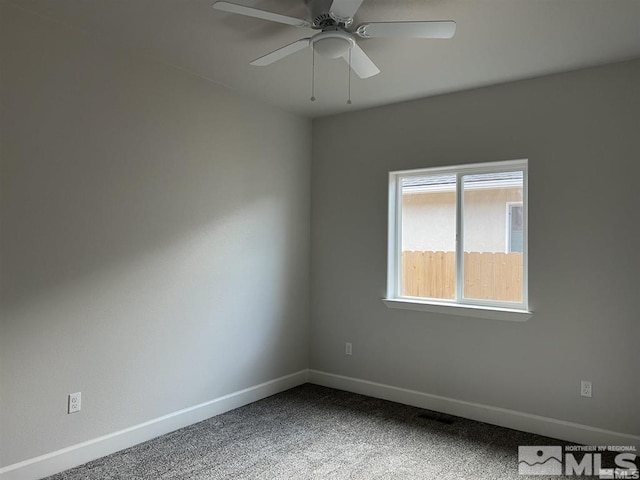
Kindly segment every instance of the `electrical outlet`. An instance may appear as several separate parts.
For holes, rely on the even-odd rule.
[[[79,412],[81,409],[81,392],[77,392],[75,393],[69,394],[68,401],[68,414]]]
[[[350,356],[351,354],[352,356],[352,343],[348,342],[346,343],[345,344],[345,354]]]
[[[581,388],[580,392],[581,396],[586,397],[592,397],[592,382],[590,381],[582,380],[581,383]]]

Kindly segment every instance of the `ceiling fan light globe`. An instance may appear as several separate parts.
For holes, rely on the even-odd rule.
[[[351,43],[345,39],[337,37],[328,37],[314,42],[313,46],[316,53],[329,58],[341,58],[351,47]]]
[[[333,30],[322,32],[312,37],[312,47],[317,54],[330,58],[339,58],[345,55],[356,43],[353,35],[343,30]]]

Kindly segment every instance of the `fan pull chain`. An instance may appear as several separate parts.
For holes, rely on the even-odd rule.
[[[351,70],[352,54],[352,48],[349,48],[349,52],[348,73],[348,95],[347,104],[351,104],[352,103],[351,98],[351,76],[352,68]]]
[[[314,94],[315,90],[315,50],[312,45],[312,74],[311,91],[311,95],[310,99],[313,103],[316,99]]]

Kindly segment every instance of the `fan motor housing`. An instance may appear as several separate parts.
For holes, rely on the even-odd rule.
[[[310,14],[313,24],[317,28],[322,28],[336,24],[334,20],[329,13],[333,0],[305,0],[305,3]]]

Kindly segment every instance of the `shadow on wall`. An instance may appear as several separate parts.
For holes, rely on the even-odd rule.
[[[132,141],[133,152],[118,151],[108,139],[92,146],[86,139],[71,142],[77,151],[69,152],[67,147],[48,149],[46,156],[33,151],[32,145],[17,153],[15,164],[4,165],[2,250],[3,268],[2,305],[21,303],[40,292],[68,283],[117,262],[127,263],[164,245],[179,243],[196,231],[217,225],[221,236],[230,235],[225,229],[225,218],[239,216],[241,225],[242,212],[268,195],[273,195],[269,181],[257,182],[251,171],[254,166],[230,159],[189,157],[188,152],[175,155],[163,155],[159,150],[146,148],[147,139],[141,138]],[[232,234],[251,236],[252,228],[247,224],[244,231]]]
[[[5,337],[18,342],[34,325],[43,337],[74,328],[77,335],[101,335],[117,347],[118,335],[142,335],[149,343],[167,327],[176,334],[198,321],[214,330],[224,324],[226,337],[234,331],[227,319],[235,319],[239,329],[246,327],[238,316],[252,315],[259,304],[261,320],[254,323],[257,330],[268,315],[272,319],[264,324],[272,326],[286,316],[285,303],[299,289],[295,262],[302,257],[301,240],[296,237],[295,227],[300,226],[300,209],[296,207],[297,187],[281,176],[278,168],[266,168],[250,140],[226,137],[229,143],[244,142],[240,155],[200,138],[160,139],[129,134],[126,140],[112,133],[96,139],[96,124],[82,128],[78,119],[77,141],[66,140],[45,150],[38,139],[28,144],[11,145],[3,165],[2,232],[2,288],[0,303]],[[52,121],[48,126],[48,138],[59,137],[69,128]],[[207,324],[204,318],[218,315]],[[166,148],[177,143],[173,153]],[[197,149],[188,149],[196,141]]]
[[[309,123],[238,98],[184,72],[105,48],[56,24],[8,8],[0,29],[2,104],[2,174],[0,178],[0,320],[0,383],[2,390],[0,466],[24,460],[188,407],[305,367],[307,352],[309,214],[308,209]],[[64,406],[68,392],[83,391],[83,415],[69,417]]]
[[[33,288],[21,291],[20,302],[0,305],[3,338],[2,357],[3,410],[12,415],[1,425],[13,444],[6,455],[32,451],[34,455],[51,450],[44,439],[18,434],[23,425],[40,425],[57,433],[63,445],[73,444],[80,430],[71,427],[58,407],[68,391],[83,390],[88,397],[87,420],[112,427],[84,436],[80,440],[156,417],[261,382],[290,370],[300,353],[295,348],[305,331],[300,318],[304,315],[303,302],[291,302],[304,282],[291,273],[297,268],[290,256],[298,250],[284,214],[281,200],[265,198],[191,231],[165,245],[159,237],[144,251],[132,252],[118,260],[112,252],[111,263],[75,266],[76,277],[69,275],[60,284],[38,284]],[[23,398],[30,398],[28,408],[20,407]],[[78,272],[89,265],[95,270]],[[8,456],[8,462],[22,459]]]
[[[2,429],[11,441],[2,464],[18,461],[175,411],[287,373],[306,357],[303,345],[307,270],[301,264],[307,257],[308,230],[297,184],[274,169],[263,168],[245,152],[235,159],[192,155],[162,157],[157,151],[124,156],[99,154],[85,161],[80,153],[73,159],[53,151],[52,158],[64,159],[55,165],[26,153],[10,158],[33,159],[9,165],[2,210],[2,296],[1,301],[3,413]],[[59,406],[68,392],[82,390],[88,397],[86,407],[95,409],[81,421],[89,423],[83,428],[71,428]],[[38,429],[37,439],[27,433]]]
[[[268,198],[282,199],[284,208],[299,193],[289,180],[297,174],[287,174],[296,148],[283,146],[291,133],[288,120],[276,121],[269,112],[251,106],[197,78],[111,50],[50,23],[39,20],[8,8],[1,39],[14,46],[3,50],[2,173],[0,191],[2,274],[2,305],[19,303],[39,292],[67,283],[117,262],[126,262],[158,247],[173,243]],[[46,55],[42,53],[42,44],[47,44]]]

